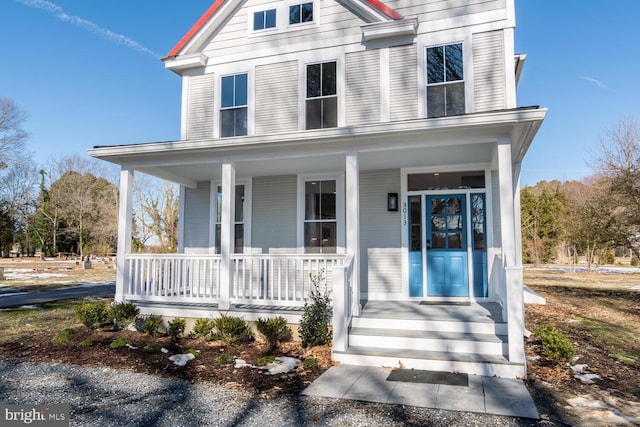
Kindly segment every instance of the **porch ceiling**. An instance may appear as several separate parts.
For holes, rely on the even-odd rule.
[[[89,151],[89,155],[151,175],[189,186],[195,186],[197,182],[219,179],[223,162],[234,162],[237,177],[285,175],[289,174],[338,172],[345,170],[345,157],[347,153],[358,153],[360,170],[419,167],[445,167],[453,165],[491,163],[498,137],[509,137],[513,147],[514,161],[521,160],[547,111],[531,108],[442,118],[298,132],[274,135],[241,137],[218,140],[180,141],[122,146],[97,147]]]

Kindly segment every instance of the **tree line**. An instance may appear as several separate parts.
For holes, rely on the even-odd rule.
[[[27,146],[29,136],[22,126],[27,117],[10,98],[0,98],[0,256],[33,256],[37,251],[48,257],[60,254],[94,254],[102,256],[115,253],[117,245],[117,232],[119,193],[117,182],[117,170],[105,163],[85,156],[73,155],[50,160],[46,166],[38,166],[32,159]],[[133,220],[133,250],[142,251],[151,248],[164,252],[175,252],[177,248],[178,195],[175,186],[143,176],[137,176],[134,195],[135,201]]]
[[[636,117],[628,117],[621,120],[602,134],[597,155],[592,163],[593,175],[581,181],[542,181],[533,186],[523,188],[521,192],[521,212],[524,261],[532,263],[565,262],[577,262],[579,258],[585,259],[590,266],[594,263],[614,263],[616,253],[632,255],[634,265],[640,257],[640,130]]]

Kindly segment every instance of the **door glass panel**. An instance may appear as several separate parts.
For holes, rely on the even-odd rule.
[[[432,244],[431,248],[434,249],[446,249],[447,247],[446,245],[447,241],[446,236],[448,235],[445,233],[432,233]]]
[[[457,231],[462,230],[462,216],[460,215],[451,215],[447,217],[447,222],[448,230],[451,231]]]
[[[462,242],[461,233],[449,233],[448,236],[448,248],[451,249],[461,249],[462,247]]]
[[[445,214],[446,199],[432,199],[431,202],[431,214],[434,215]]]
[[[446,231],[446,226],[445,217],[439,216],[432,216],[431,221],[432,230],[437,231]]]
[[[447,213],[452,214],[460,214],[462,211],[462,206],[461,199],[457,198],[449,198],[451,199],[447,199]]]
[[[421,251],[421,204],[420,197],[410,197],[410,237],[411,251]]]
[[[472,219],[474,250],[485,250],[485,209],[484,194],[474,194],[472,197]]]

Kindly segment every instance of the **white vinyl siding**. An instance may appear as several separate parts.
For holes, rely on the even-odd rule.
[[[390,48],[389,61],[390,116],[392,121],[398,121],[409,120],[418,118],[418,96],[417,61],[417,51],[416,45],[408,45]]]
[[[298,130],[298,61],[289,61],[281,63],[256,67],[255,74],[255,127],[257,135],[261,135],[294,131]]]
[[[214,102],[215,104],[215,79],[214,74],[205,74],[201,75],[188,77],[187,124],[187,139],[191,140],[195,139],[212,138],[214,133],[215,115]]]
[[[504,49],[503,45],[504,39],[502,31],[493,31],[490,32],[474,34],[472,39],[473,51],[474,82],[475,104],[475,112],[497,110],[505,108],[505,89],[506,83],[505,79],[504,54]]]
[[[418,2],[414,0],[385,0],[385,4],[399,12],[403,17],[418,16],[421,22],[426,22],[473,14],[502,9],[506,7],[506,0],[450,0],[446,1],[440,0],[425,0]]]
[[[278,252],[277,249],[289,249],[284,252],[295,252],[297,243],[296,213],[297,205],[296,194],[297,176],[286,176],[262,177],[253,178],[252,215],[253,222],[252,227],[252,247],[259,252]]]
[[[387,193],[400,193],[400,169],[366,171],[360,172],[360,203],[361,269],[361,292],[372,294],[387,293],[400,294],[402,290],[401,231],[400,217],[401,211],[391,212],[387,211]]]
[[[346,116],[345,121],[347,126],[380,122],[380,54],[379,50],[369,50],[365,51],[352,53],[346,55],[345,88]]]
[[[197,188],[185,188],[184,199],[181,203],[184,203],[184,218],[182,218],[184,230],[184,253],[208,253],[209,245],[210,204],[210,182],[199,182]]]

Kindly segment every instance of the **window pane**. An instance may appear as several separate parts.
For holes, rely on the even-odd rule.
[[[462,248],[462,241],[461,234],[459,233],[452,233],[448,235],[448,248],[453,249],[457,249]]]
[[[447,234],[445,233],[432,233],[431,246],[434,249],[445,249],[446,247],[446,238]]]
[[[321,64],[307,65],[307,98],[317,97],[321,95]]]
[[[215,233],[216,235],[215,240],[216,244],[215,246],[216,254],[220,254],[221,252],[221,224],[216,224],[216,228]]]
[[[463,80],[463,67],[462,44],[457,44],[447,45],[445,48],[446,79],[446,81],[450,81]]]
[[[235,93],[234,106],[242,106],[247,105],[247,74],[239,74],[234,76],[235,78]]]
[[[314,3],[310,2],[308,3],[302,4],[301,9],[302,7],[302,22],[309,22],[313,21],[313,4]]]
[[[472,222],[474,245],[474,250],[481,250],[485,249],[485,234],[484,227],[485,229],[484,219],[485,215],[484,210],[485,210],[484,203],[484,195],[480,194],[472,195]]]
[[[445,90],[444,85],[439,85],[437,86],[431,86],[427,87],[427,117],[429,118],[440,117],[445,116]]]
[[[320,218],[324,220],[331,219],[336,219],[336,185],[335,181],[331,180],[332,181],[321,181],[320,184],[321,195]]]
[[[265,12],[263,11],[259,11],[261,12],[254,12],[254,28],[253,26],[254,31],[257,30],[261,30],[265,28],[264,23],[264,16]]]
[[[234,253],[243,253],[244,239],[244,225],[242,224],[237,224],[235,225],[234,238],[235,239],[234,246]]]
[[[452,215],[447,217],[447,226],[449,231],[458,231],[462,230],[462,216],[460,215]]]
[[[307,181],[305,184],[305,220],[315,220],[320,219],[320,186],[319,181]]]
[[[336,94],[336,62],[329,62],[322,64],[322,96],[328,96]]]
[[[443,214],[445,213],[445,209],[446,199],[437,199],[433,198],[435,199],[431,199],[431,214]]]
[[[465,113],[465,108],[464,83],[453,83],[445,85],[446,89],[446,115],[459,115]]]
[[[431,219],[431,227],[433,231],[446,231],[446,226],[445,217],[443,216],[432,216]]]
[[[428,84],[439,83],[444,82],[444,47],[440,46],[440,47],[427,48],[427,70]]]
[[[337,97],[332,97],[330,98],[326,98],[322,100],[322,105],[323,109],[322,116],[322,128],[337,127]]]
[[[447,213],[452,214],[460,214],[462,211],[462,204],[461,199],[457,198],[449,198],[447,202]]]
[[[235,126],[235,118],[234,109],[228,110],[221,110],[221,137],[230,137],[235,136],[234,128]]]
[[[276,26],[276,9],[270,9],[265,12],[266,16],[265,17],[265,23],[264,27],[267,28],[275,28]]]
[[[226,76],[222,77],[221,84],[221,107],[225,108],[234,106],[234,76]]]
[[[235,222],[243,222],[244,218],[244,198],[244,185],[236,185],[235,192]]]
[[[216,203],[216,221],[217,223],[221,223],[221,219],[222,199],[222,191],[221,186],[217,186]],[[217,242],[220,239],[216,239]]]
[[[301,22],[300,9],[300,5],[294,5],[289,7],[289,23],[290,25],[297,24]]]
[[[234,128],[235,136],[247,136],[247,108],[242,108],[234,109],[235,114],[234,123]]]
[[[318,129],[322,127],[322,99],[311,99],[306,101],[306,129]]]
[[[306,222],[304,228],[305,253],[336,253],[336,222]]]

